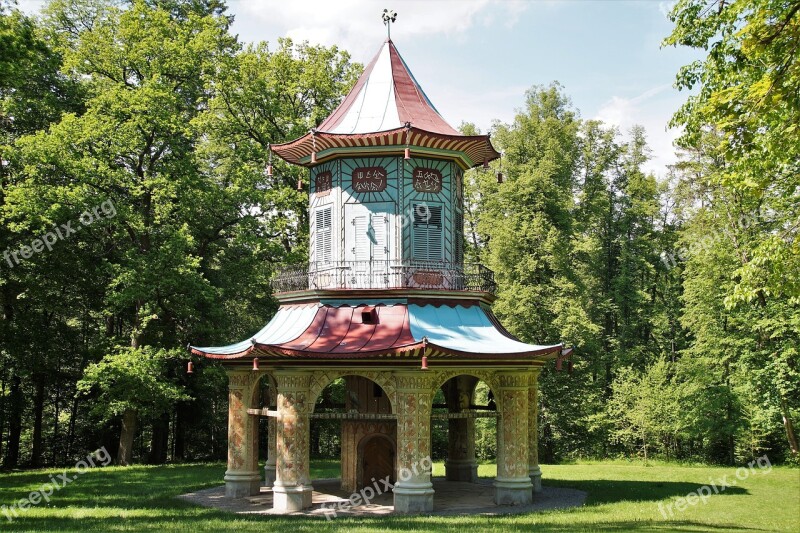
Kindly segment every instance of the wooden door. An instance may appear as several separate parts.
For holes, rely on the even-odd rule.
[[[388,476],[393,485],[395,481],[395,467],[394,446],[389,438],[381,436],[371,437],[365,445],[362,452],[363,472],[361,483],[361,487],[372,486],[377,482],[382,491],[384,486],[380,481]]]

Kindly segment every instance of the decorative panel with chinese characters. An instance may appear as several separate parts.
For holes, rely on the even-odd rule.
[[[332,173],[329,171],[324,171],[318,173],[315,177],[315,194],[321,196],[329,195],[332,187]]]
[[[352,187],[354,191],[359,193],[376,192],[381,192],[385,190],[387,185],[387,170],[379,166],[371,167],[358,167],[353,170],[351,176]]]
[[[398,196],[398,157],[361,157],[341,159],[342,190],[344,194],[343,203],[397,202]]]
[[[442,189],[442,173],[437,169],[421,167],[415,167],[412,172],[412,184],[415,191],[429,193],[439,193]]]

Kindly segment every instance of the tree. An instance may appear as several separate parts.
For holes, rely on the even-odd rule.
[[[703,176],[707,181],[711,216],[723,218],[716,226],[728,229],[735,262],[721,271],[730,282],[723,296],[727,308],[744,319],[740,330],[750,341],[750,348],[741,355],[765,385],[779,407],[791,454],[798,455],[798,444],[793,422],[797,404],[797,328],[800,299],[800,247],[797,240],[800,229],[800,203],[796,197],[800,181],[800,101],[796,98],[800,85],[800,1],[744,0],[731,2],[696,0],[678,1],[670,16],[676,27],[664,43],[710,50],[706,58],[681,69],[676,80],[680,88],[700,87],[675,116],[672,122],[686,129],[678,143],[684,148],[714,155],[713,170]]]

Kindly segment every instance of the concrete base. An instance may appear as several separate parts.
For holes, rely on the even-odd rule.
[[[542,492],[542,483],[541,479],[542,475],[541,470],[538,466],[529,469],[529,475],[531,482],[533,486],[533,492],[536,493]]]
[[[496,505],[527,505],[532,503],[533,499],[532,485],[529,476],[522,478],[496,478],[494,483],[495,491],[495,496],[494,500]]]
[[[312,503],[313,490],[313,486],[309,485],[300,485],[284,486],[276,482],[273,486],[272,490],[273,494],[273,510],[277,512],[286,513],[296,512],[311,507]]]
[[[250,472],[246,471],[238,471],[236,472],[226,472],[224,477],[225,485],[225,492],[227,497],[234,498],[242,498],[259,494],[260,490],[261,481],[259,473],[255,471]]]
[[[433,509],[433,499],[434,491],[431,483],[421,483],[415,484],[398,482],[394,487],[393,494],[394,511],[397,513],[407,514],[431,512]]]
[[[473,461],[465,461],[449,460],[445,462],[445,469],[446,473],[445,477],[447,481],[460,481],[472,483],[476,482],[478,478],[477,471],[477,464]]]
[[[276,478],[276,468],[275,464],[266,464],[264,469],[265,471],[265,481],[264,486],[270,489],[274,485]]]

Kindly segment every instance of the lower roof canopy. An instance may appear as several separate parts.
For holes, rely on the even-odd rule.
[[[212,359],[233,360],[251,356],[316,359],[382,359],[388,357],[415,357],[423,353],[430,357],[449,357],[459,359],[490,359],[494,358],[543,359],[567,355],[572,350],[564,350],[563,344],[547,345],[534,345],[521,342],[506,331],[490,310],[476,303],[471,305],[444,305],[397,303],[371,305],[341,301],[281,306],[271,321],[250,339],[222,347],[190,347],[192,353]]]

